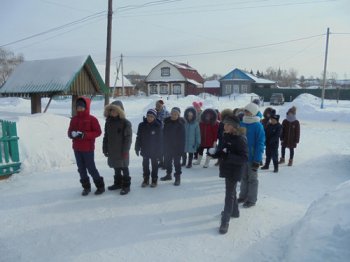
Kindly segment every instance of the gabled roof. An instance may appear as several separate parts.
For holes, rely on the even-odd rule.
[[[116,85],[116,87],[122,87],[122,83],[121,72],[119,72],[118,78],[116,83],[117,74],[117,70],[116,66],[111,65],[110,70],[110,87],[114,87],[115,83]],[[97,68],[100,74],[104,76],[105,74],[105,65],[96,65]],[[134,87],[134,85],[124,76],[124,87]]]
[[[49,96],[52,94],[67,94],[84,95],[100,93],[107,93],[108,91],[93,61],[90,56],[86,57],[78,56],[80,57],[70,57],[54,59],[27,61],[23,62],[16,68],[2,88],[0,90],[0,94],[17,96],[21,95],[40,94],[44,96]]]
[[[177,68],[179,71],[183,76],[185,78],[188,80],[194,80],[196,82],[202,84],[204,83],[204,81],[203,77],[199,74],[197,70],[188,65],[188,64],[171,61],[165,60]],[[192,81],[188,81],[190,82]]]
[[[260,78],[242,70],[236,68],[226,75],[220,79],[220,81],[231,80],[246,80],[251,81],[258,84],[274,84],[277,82],[269,80],[268,79]]]

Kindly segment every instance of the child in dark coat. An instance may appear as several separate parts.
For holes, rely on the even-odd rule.
[[[240,121],[238,117],[234,116],[228,116],[223,120],[224,124],[224,133],[222,141],[216,150],[212,147],[209,151],[209,154],[213,153],[212,157],[220,159],[220,177],[225,177],[225,187],[226,187],[224,212],[222,212],[221,225],[219,231],[221,234],[225,234],[228,230],[230,217],[239,217],[239,212],[236,191],[237,182],[241,180],[243,170],[248,160],[248,149],[247,140],[245,136],[245,129],[240,127]]]
[[[76,102],[77,115],[71,119],[68,131],[68,136],[72,139],[74,152],[80,176],[80,181],[82,185],[83,189],[82,195],[85,196],[91,192],[91,185],[87,170],[92,177],[97,189],[95,193],[97,195],[102,194],[105,190],[105,185],[103,179],[96,168],[94,160],[95,139],[101,135],[101,129],[98,120],[94,116],[90,115],[90,106],[91,100],[84,97],[79,97]]]
[[[282,128],[281,124],[279,122],[280,115],[273,114],[270,117],[269,123],[267,124],[265,129],[266,145],[266,160],[265,164],[261,169],[265,170],[269,169],[269,167],[271,159],[272,159],[274,167],[274,171],[273,172],[277,173],[278,171],[278,155],[279,139],[281,134]]]
[[[141,186],[145,187],[149,185],[150,173],[152,178],[151,187],[156,187],[158,179],[158,160],[162,155],[162,126],[161,122],[157,120],[157,112],[153,109],[149,109],[147,112],[146,118],[139,124],[138,128],[136,141],[135,146],[136,155],[139,156],[140,154],[143,158],[142,166],[143,164],[143,176],[144,180]],[[149,171],[149,166],[150,161],[152,168],[152,172]]]
[[[108,163],[109,167],[114,168],[115,173],[114,178],[114,184],[108,187],[109,190],[114,190],[121,189],[120,194],[125,195],[129,193],[130,191],[131,178],[129,172],[129,152],[132,140],[132,132],[131,123],[126,118],[123,106],[121,101],[115,101],[107,106],[106,105],[104,114],[106,118],[105,131],[103,139],[103,153],[108,159]]]
[[[181,157],[184,153],[185,143],[185,123],[184,119],[180,117],[181,110],[177,107],[173,107],[171,111],[171,116],[165,119],[164,123],[163,136],[163,144],[165,159],[166,175],[159,180],[163,181],[172,180],[172,166],[174,161],[175,172],[174,174],[175,178],[174,186],[180,186],[181,166],[181,162],[180,164]]]

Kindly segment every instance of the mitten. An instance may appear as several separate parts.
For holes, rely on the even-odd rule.
[[[253,162],[252,165],[252,169],[255,173],[257,171],[260,165],[261,164],[257,162]]]
[[[216,148],[212,148],[208,149],[209,156],[210,155],[214,155],[216,152]]]
[[[77,136],[77,132],[76,131],[72,131],[71,133],[71,137],[74,138],[78,137]]]
[[[76,135],[77,133],[76,138],[81,138],[81,139],[84,137],[84,133],[80,131],[78,131],[77,130]]]

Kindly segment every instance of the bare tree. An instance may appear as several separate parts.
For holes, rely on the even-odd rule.
[[[22,54],[16,55],[11,51],[7,50],[3,48],[0,48],[0,87],[4,84],[16,66],[24,61],[24,58]]]

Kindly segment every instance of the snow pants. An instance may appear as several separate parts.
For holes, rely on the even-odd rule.
[[[245,166],[242,176],[240,188],[240,193],[239,198],[241,199],[245,199],[249,202],[254,203],[256,203],[257,199],[258,189],[258,185],[259,183],[257,175],[258,175],[257,171],[253,171],[252,168],[252,162],[248,162]]]
[[[225,185],[226,189],[225,196],[225,202],[224,209],[222,217],[222,223],[229,223],[231,215],[233,214],[237,215],[239,211],[238,208],[238,204],[236,195],[236,191],[237,181],[231,176],[225,178]]]

